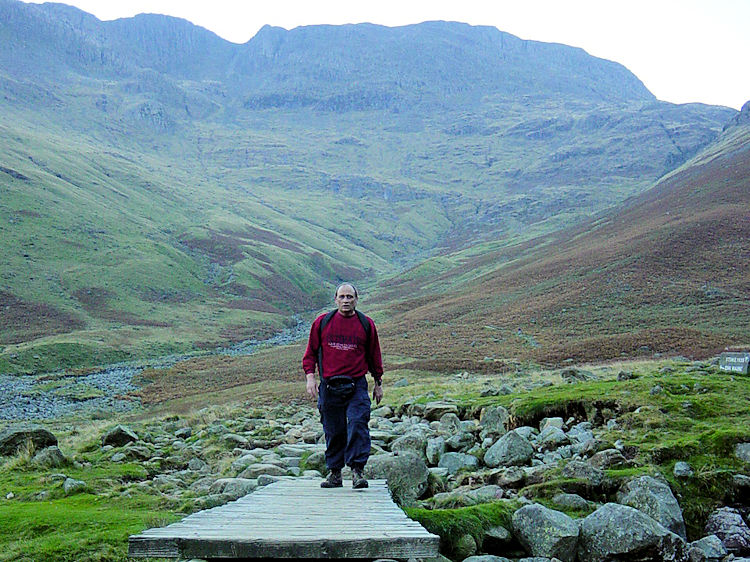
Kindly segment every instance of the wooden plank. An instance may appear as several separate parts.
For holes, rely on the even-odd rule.
[[[410,520],[392,500],[384,480],[370,480],[370,489],[354,490],[348,487],[333,489],[320,489],[318,480],[290,478],[271,484],[231,503],[190,515],[181,521],[163,528],[150,529],[129,538],[129,555],[133,557],[282,559],[349,558],[424,558],[437,556],[439,537],[429,533],[417,522]]]

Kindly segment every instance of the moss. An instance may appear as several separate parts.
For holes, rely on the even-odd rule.
[[[430,532],[441,537],[441,550],[450,553],[454,552],[456,545],[462,536],[469,534],[474,538],[477,544],[481,546],[486,530],[496,526],[510,528],[512,514],[518,508],[514,502],[498,501],[469,507],[450,509],[439,509],[433,510],[421,508],[404,508],[407,516],[417,521]]]

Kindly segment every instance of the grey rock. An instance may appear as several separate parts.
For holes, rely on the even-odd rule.
[[[303,462],[303,468],[310,470],[316,470],[322,474],[327,472],[327,469],[325,459],[325,451],[315,451],[305,458]]]
[[[487,530],[485,533],[483,545],[487,550],[498,550],[504,547],[512,541],[512,534],[505,527],[499,526],[494,526]]]
[[[66,458],[57,446],[50,446],[40,451],[33,457],[31,461],[34,465],[46,468],[58,468],[66,465],[70,463],[70,460]]]
[[[627,460],[619,450],[615,449],[605,449],[607,450],[600,451],[594,454],[588,461],[589,464],[594,467],[601,470],[612,468],[618,468],[627,464]]]
[[[427,440],[425,451],[427,462],[431,465],[437,465],[441,457],[446,452],[446,445],[444,437],[439,436]]]
[[[476,469],[479,463],[478,459],[474,456],[463,453],[455,452],[447,452],[441,456],[438,467],[448,469],[449,474],[455,474],[462,469]]]
[[[254,491],[258,486],[258,481],[251,479],[233,478],[227,480],[222,492],[234,499],[244,496]]]
[[[509,559],[504,557],[492,555],[475,555],[464,559],[463,562],[513,562]]]
[[[537,443],[542,450],[547,450],[559,448],[559,447],[568,443],[568,437],[562,429],[553,425],[547,425],[537,438]]]
[[[405,502],[421,497],[427,491],[429,471],[425,462],[420,456],[408,452],[399,455],[385,454],[371,456],[365,468],[365,477],[372,479],[386,479],[393,495]]]
[[[470,448],[475,445],[475,440],[472,434],[467,432],[459,432],[446,439],[446,447],[451,450],[465,452]]]
[[[521,426],[513,430],[516,434],[530,441],[539,434],[538,430],[532,427],[528,426]]]
[[[0,455],[5,456],[15,455],[19,449],[28,443],[32,443],[34,450],[41,450],[47,447],[58,445],[57,437],[44,427],[37,425],[21,425],[9,427],[0,432]]]
[[[177,430],[174,435],[178,438],[181,439],[185,439],[191,436],[192,434],[192,429],[189,427],[184,427]]]
[[[412,431],[395,439],[391,444],[391,451],[401,453],[410,451],[423,457],[425,457],[425,453],[427,441],[423,433],[419,431]]]
[[[102,446],[111,445],[117,447],[121,447],[132,442],[138,441],[138,435],[128,427],[123,425],[118,425],[105,433],[102,437]]]
[[[82,492],[86,490],[86,483],[80,480],[76,480],[72,478],[67,478],[63,483],[63,490],[66,496]]]
[[[588,371],[572,367],[561,370],[559,374],[564,382],[571,383],[583,382],[593,380],[598,380],[598,377],[589,371]]]
[[[487,485],[467,492],[467,496],[473,499],[477,503],[487,503],[501,499],[504,495],[504,491],[500,486],[494,485]]]
[[[578,560],[589,562],[607,562],[615,560],[630,560],[653,561],[669,560],[676,562],[687,562],[687,545],[683,539],[668,530],[643,512],[631,507],[612,503],[608,503],[598,509],[583,520],[578,544]]]
[[[222,435],[221,439],[224,444],[230,447],[245,447],[249,445],[248,439],[240,435],[235,434],[231,433],[227,433]]]
[[[232,462],[231,466],[234,471],[238,473],[245,469],[249,466],[258,462],[259,462],[259,458],[252,454],[248,453],[244,454]]]
[[[686,462],[682,461],[677,461],[673,469],[674,476],[678,478],[689,478],[694,475],[694,471],[690,465]]]
[[[127,455],[124,452],[120,451],[111,456],[111,460],[112,462],[116,462],[117,463],[125,461],[127,459]]]
[[[492,436],[498,437],[507,433],[507,423],[510,417],[507,409],[501,406],[491,406],[484,408],[481,412],[479,422],[480,434],[481,438]]]
[[[530,442],[519,434],[515,430],[507,433],[498,439],[486,452],[484,458],[484,462],[488,467],[509,466],[518,466],[527,464],[534,455],[534,449]]]
[[[579,479],[585,481],[589,486],[596,487],[600,486],[604,482],[605,476],[604,472],[592,466],[585,462],[573,460],[566,463],[561,472],[562,476],[565,478]]]
[[[563,508],[582,511],[587,509],[593,504],[578,494],[564,493],[556,494],[552,499],[553,503]]]
[[[447,413],[452,413],[456,415],[459,414],[458,407],[454,404],[443,402],[430,402],[425,404],[422,416],[430,421],[435,421],[439,420]]]
[[[524,483],[526,479],[526,472],[520,467],[509,467],[493,474],[492,480],[498,485],[504,488],[520,488]]]
[[[643,476],[629,481],[621,487],[617,494],[617,498],[619,503],[633,507],[645,513],[668,529],[681,537],[686,539],[686,529],[681,509],[671,490],[667,484],[649,476]]]
[[[579,532],[579,528],[576,522],[564,513],[550,509],[539,504],[533,504],[522,507],[512,515],[512,522],[514,534],[527,551],[534,556],[555,557],[565,562],[574,562],[576,555]]]
[[[706,534],[713,534],[717,535],[728,551],[734,554],[745,554],[750,553],[750,530],[738,510],[728,507],[723,507],[713,512],[708,518],[705,528]]]
[[[247,468],[238,475],[239,478],[252,479],[256,479],[263,475],[272,476],[284,476],[288,473],[287,469],[278,466],[274,464],[264,463],[257,463],[247,467]]]
[[[735,455],[741,460],[746,463],[750,463],[750,443],[739,443],[735,445]]]
[[[206,462],[196,457],[190,460],[188,464],[188,469],[195,472],[204,471],[208,470],[209,468]]]
[[[554,427],[562,430],[564,426],[564,421],[562,417],[553,417],[551,418],[545,418],[540,422],[539,427],[540,432],[544,433],[544,430],[550,427]]]
[[[461,421],[456,412],[451,411],[442,415],[439,421],[439,432],[452,435],[461,431]]]
[[[709,535],[691,543],[690,542],[688,554],[689,562],[718,562],[727,556],[728,552],[721,540],[715,535]]]

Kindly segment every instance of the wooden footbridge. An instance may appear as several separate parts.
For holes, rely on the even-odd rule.
[[[321,489],[317,479],[288,478],[271,484],[228,504],[192,514],[181,521],[162,528],[152,528],[129,538],[129,556],[136,558],[150,557],[211,560],[218,559],[350,559],[371,560],[379,558],[403,559],[437,557],[439,537],[429,533],[418,523],[408,518],[392,500],[384,480],[371,480],[369,489],[353,490],[347,481],[343,488]]]

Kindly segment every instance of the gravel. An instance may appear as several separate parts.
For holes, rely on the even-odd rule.
[[[84,375],[71,375],[65,372],[29,375],[21,374],[0,374],[0,420],[13,421],[46,420],[61,418],[88,416],[96,413],[104,415],[129,411],[141,407],[140,400],[127,395],[140,388],[133,383],[133,378],[146,368],[165,369],[195,355],[173,355],[146,361],[113,364],[101,370]],[[248,355],[267,347],[289,344],[299,340],[307,335],[307,323],[298,318],[297,324],[266,340],[249,340],[227,348],[215,350],[214,354],[235,356]]]

